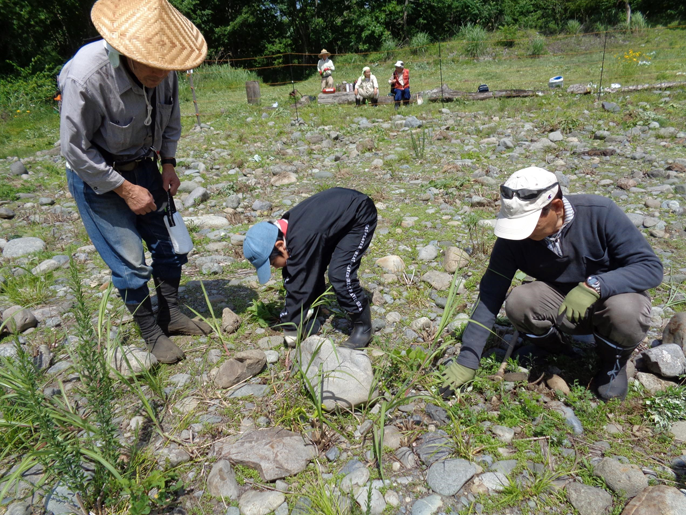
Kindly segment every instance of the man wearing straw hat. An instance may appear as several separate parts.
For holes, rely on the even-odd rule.
[[[161,363],[173,363],[183,358],[185,353],[167,337],[176,334],[209,334],[211,326],[190,319],[178,309],[178,291],[182,268],[188,256],[175,254],[164,220],[168,194],[174,195],[181,184],[175,172],[175,156],[181,128],[176,70],[192,69],[203,63],[208,47],[199,30],[166,0],[99,0],[92,8],[91,19],[103,39],[83,46],[64,67],[59,77],[62,101],[60,136],[62,152],[67,162],[68,185],[91,240],[102,258],[112,271],[112,281],[140,329],[149,350]],[[159,308],[157,318],[153,313],[148,287],[151,275],[155,281]],[[152,256],[151,263],[146,263],[143,240]]]
[[[321,90],[328,88],[332,88],[334,84],[333,80],[332,73],[335,69],[334,65],[330,57],[331,54],[324,48],[319,55],[319,60],[317,65],[317,69],[322,79],[321,84]]]

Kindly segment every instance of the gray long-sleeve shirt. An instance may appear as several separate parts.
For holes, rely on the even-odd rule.
[[[175,157],[177,144],[181,134],[180,112],[178,98],[178,83],[176,73],[172,72],[156,88],[155,124],[154,143],[152,139],[152,126],[143,125],[147,115],[147,107],[143,89],[128,74],[123,64],[115,68],[111,65],[102,40],[83,46],[63,68],[58,79],[62,97],[60,136],[62,153],[71,169],[99,195],[117,188],[124,182],[123,177],[108,164],[98,147],[113,156],[114,161],[126,161],[145,156],[152,145],[164,157]],[[153,90],[144,88],[150,102],[153,97]]]

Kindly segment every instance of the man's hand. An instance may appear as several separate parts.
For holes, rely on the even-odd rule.
[[[125,180],[121,185],[113,190],[117,194],[124,199],[130,209],[137,215],[143,215],[156,210],[157,208],[152,195],[147,189]]]
[[[354,94],[355,95],[357,96],[358,94],[358,89],[356,88],[355,87]]]
[[[579,285],[574,288],[568,293],[558,311],[558,316],[564,313],[569,321],[573,323],[577,323],[585,317],[587,311],[593,304],[599,300],[600,296],[596,291],[590,288],[583,283],[579,283]]]
[[[163,189],[170,192],[172,196],[175,195],[180,185],[180,181],[176,173],[173,165],[168,163],[163,165],[162,178],[163,185]]]
[[[446,368],[443,374],[444,383],[440,390],[440,394],[445,398],[448,398],[453,395],[456,390],[465,384],[473,380],[477,371],[454,362]]]

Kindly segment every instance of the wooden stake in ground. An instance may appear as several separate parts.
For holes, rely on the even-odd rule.
[[[260,90],[260,86],[258,81],[246,81],[245,85],[246,89],[247,99],[248,104],[259,104],[261,96]]]
[[[198,105],[194,86],[193,81],[193,70],[189,70],[187,73],[189,80],[190,89],[191,89],[196,116],[198,128],[201,128],[201,124]]]

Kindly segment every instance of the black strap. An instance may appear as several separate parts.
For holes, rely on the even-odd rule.
[[[170,192],[170,190],[167,190],[167,201],[166,214],[170,228],[175,226],[175,222],[173,216],[175,212],[176,214],[176,209],[173,197]]]

